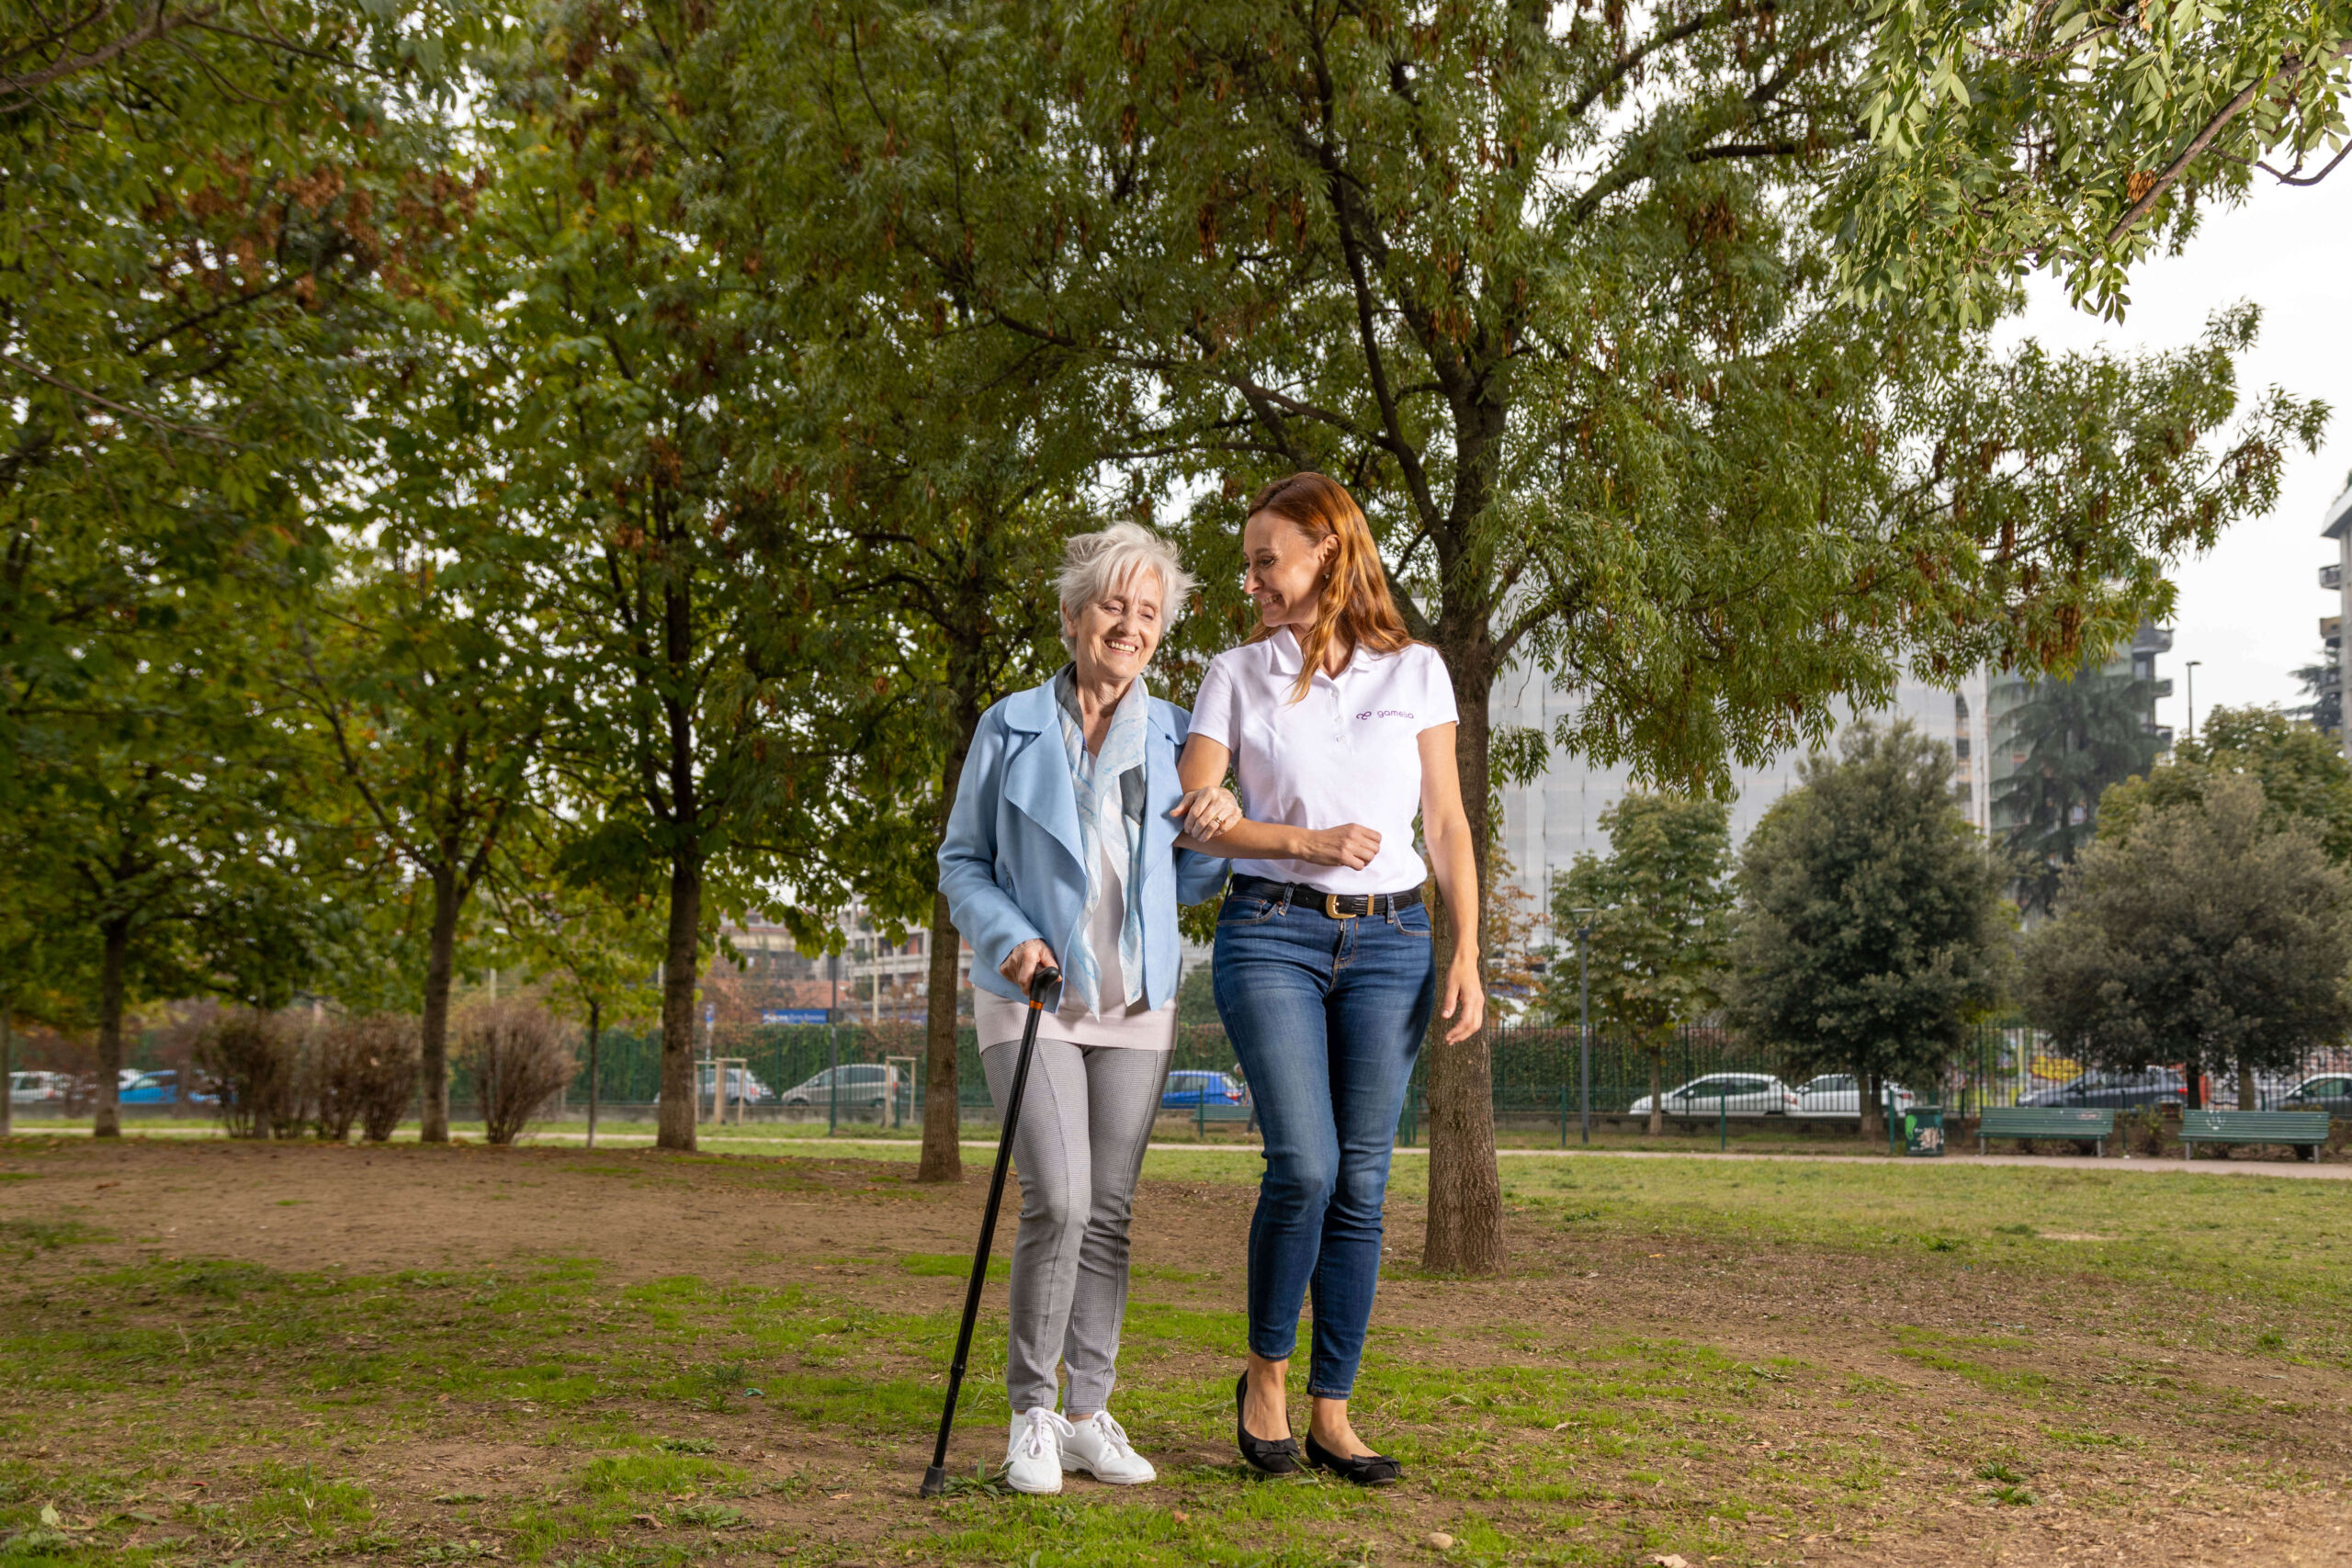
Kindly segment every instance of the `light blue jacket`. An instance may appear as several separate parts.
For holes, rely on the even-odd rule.
[[[1086,886],[1074,785],[1051,682],[1004,698],[983,714],[963,769],[944,840],[938,852],[939,887],[949,902],[953,922],[975,952],[970,978],[976,986],[1010,999],[1026,999],[998,970],[1011,952],[1026,940],[1043,939],[1058,961],[1074,950],[1083,915]],[[1188,712],[1156,697],[1150,701],[1146,756],[1145,874],[1141,894],[1145,998],[1155,1010],[1173,998],[1179,982],[1178,907],[1214,897],[1227,877],[1228,862],[1175,847],[1178,826],[1169,814],[1181,796],[1176,761],[1189,730]]]

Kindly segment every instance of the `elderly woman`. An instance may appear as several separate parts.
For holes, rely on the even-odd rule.
[[[1130,1205],[1172,1048],[1179,974],[1178,904],[1213,897],[1227,868],[1180,839],[1177,756],[1188,735],[1188,713],[1150,695],[1143,672],[1193,582],[1164,539],[1133,524],[1069,539],[1058,581],[1064,642],[1073,661],[1044,684],[998,702],[979,720],[938,858],[940,886],[972,952],[978,1029],[989,1091],[1001,1108],[1014,1071],[1029,981],[1042,964],[1063,974],[1058,1010],[1043,1015],[1014,1146],[1023,1203],[1012,1267],[1007,1384],[1012,1414],[1004,1479],[1018,1492],[1056,1493],[1070,1469],[1113,1483],[1147,1483],[1156,1476],[1108,1410],[1127,1290]],[[1238,818],[1228,797],[1205,794],[1182,825],[1207,837]],[[1057,1362],[1068,1370],[1065,1413],[1056,1413]]]

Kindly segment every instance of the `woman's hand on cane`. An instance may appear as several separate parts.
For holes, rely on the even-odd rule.
[[[1041,967],[1058,969],[1058,965],[1046,943],[1039,939],[1031,939],[1017,945],[999,966],[999,973],[1026,994],[1035,974]]]

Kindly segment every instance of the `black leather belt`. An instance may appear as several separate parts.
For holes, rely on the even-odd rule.
[[[1423,893],[1420,886],[1392,894],[1344,895],[1330,893],[1301,884],[1290,884],[1255,876],[1237,875],[1230,880],[1231,893],[1313,910],[1335,919],[1382,916],[1423,904]]]

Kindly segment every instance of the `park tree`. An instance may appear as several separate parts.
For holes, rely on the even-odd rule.
[[[560,694],[550,681],[524,576],[509,561],[522,537],[494,508],[477,508],[471,471],[457,447],[425,440],[431,422],[396,432],[393,444],[447,456],[442,475],[413,472],[373,491],[369,521],[339,583],[308,604],[280,688],[315,732],[339,787],[321,793],[322,816],[331,811],[363,876],[377,860],[392,860],[426,890],[421,985],[421,1139],[448,1141],[448,1031],[460,930],[467,905],[490,871],[503,840],[537,806],[539,749]]]
[[[2156,758],[2161,741],[2146,722],[2155,695],[2154,682],[2131,674],[2108,672],[2089,660],[2066,677],[2031,680],[2021,701],[2001,717],[1995,744],[2022,755],[1994,798],[1994,808],[2007,818],[2007,840],[2018,870],[2021,906],[2048,912],[2064,868],[2095,835],[2103,795],[2109,788],[2147,770]]]
[[[2338,1041],[2352,1024],[2352,874],[2328,858],[2319,825],[2303,817],[2272,818],[2261,779],[2249,772],[2213,778],[2198,798],[2143,806],[2124,833],[2104,835],[2082,852],[2062,886],[2058,915],[2026,943],[2023,993],[2029,1018],[2067,1049],[2092,1062],[2120,1070],[2177,1063],[2188,1080],[2190,1107],[2203,1108],[2205,1077],[2237,1072],[2241,1108],[2253,1109],[2256,1073],[2291,1069],[2310,1049]]]
[[[141,998],[214,993],[255,1006],[280,1006],[315,972],[346,910],[336,908],[300,803],[298,782],[315,761],[273,719],[259,663],[271,650],[239,626],[242,604],[218,592],[181,595],[182,615],[152,638],[114,637],[130,665],[113,671],[83,716],[49,716],[16,761],[11,809],[0,818],[1,901],[30,919],[41,950],[26,975],[78,975],[93,987],[86,1012],[96,1040],[95,1134],[108,1138],[120,1131],[117,1095],[127,1010]]]
[[[2099,6],[2071,0],[2021,6],[2003,0],[1877,0],[1863,11],[1871,38],[1860,94],[1870,155],[1858,164],[1843,202],[1841,274],[1858,299],[1903,293],[1948,308],[1962,320],[1988,321],[2007,306],[2016,279],[2030,268],[2056,273],[2075,300],[2120,316],[2132,265],[2158,250],[2177,250],[2211,209],[2234,207],[2258,181],[2313,186],[2345,162],[2346,83],[2352,83],[2352,6],[2335,0],[2283,5]]]
[[[548,739],[548,769],[574,824],[554,870],[580,887],[628,886],[649,863],[664,868],[660,1145],[694,1147],[695,990],[722,919],[775,905],[786,883],[797,935],[848,895],[843,868],[870,863],[899,822],[888,704],[872,700],[896,628],[832,602],[828,564],[797,531],[791,426],[797,390],[775,280],[754,249],[727,250],[742,228],[717,210],[745,193],[727,172],[733,99],[686,69],[699,62],[706,6],[626,11],[558,5],[533,13],[526,37],[486,61],[481,142],[496,171],[472,226],[459,316],[484,323],[481,357],[508,466],[498,478],[500,502],[546,543],[532,601],[564,696]]]
[[[1713,797],[1638,792],[1626,795],[1600,817],[1611,846],[1606,858],[1583,852],[1553,890],[1554,930],[1587,929],[1590,1000],[1600,1027],[1641,1050],[1648,1059],[1651,1102],[1649,1133],[1662,1132],[1663,1061],[1678,1027],[1694,1022],[1719,1006],[1729,955],[1732,902],[1728,807]],[[1549,990],[1549,1010],[1559,1019],[1578,1017],[1579,987],[1566,974]]]
[[[2177,743],[2169,761],[2108,790],[2098,803],[2098,838],[2127,840],[2151,811],[2202,805],[2217,783],[2231,777],[2253,777],[2263,785],[2263,827],[2272,831],[2298,822],[2310,826],[2331,862],[2352,865],[2352,769],[2332,738],[2272,708],[2222,705],[2212,710],[2198,736]]]
[[[1831,3],[1666,15],[1465,5],[1430,16],[1386,4],[1318,10],[1222,3],[1076,8],[1037,0],[919,8],[843,0],[763,33],[760,48],[831,57],[883,107],[892,133],[875,144],[824,120],[788,131],[840,164],[876,215],[877,242],[938,257],[972,321],[1059,351],[1090,369],[1114,457],[1147,494],[1179,488],[1231,538],[1232,502],[1274,473],[1312,467],[1342,478],[1367,504],[1409,626],[1445,656],[1461,713],[1462,788],[1480,845],[1497,755],[1526,755],[1486,725],[1492,684],[1514,659],[1539,665],[1584,696],[1547,742],[1697,784],[1825,732],[1837,698],[1883,699],[1906,657],[1930,672],[1996,662],[2064,669],[2162,605],[2160,560],[2268,501],[2285,447],[2311,441],[2316,412],[2288,398],[2238,410],[2230,368],[2253,323],[2228,317],[2202,348],[2144,361],[1996,354],[1897,299],[1858,310],[1838,305],[1834,237],[1815,216],[1864,148],[1870,31],[1860,12]],[[1430,1047],[1430,1267],[1491,1270],[1503,1258],[1486,1042]],[[1002,134],[947,136],[946,102]]]
[[[1800,765],[1803,784],[1770,807],[1741,852],[1738,878],[1741,907],[1729,1014],[1757,1043],[1779,1053],[1791,1075],[1830,1069],[1853,1074],[1860,1095],[1864,1140],[1882,1138],[1884,1086],[1899,1077],[1925,1087],[1940,1082],[1970,1024],[1996,1004],[2010,955],[2011,917],[2001,897],[2001,868],[1952,798],[1951,749],[1898,721],[1888,728],[1862,722],[1841,738],[1839,757],[1814,756]]]

